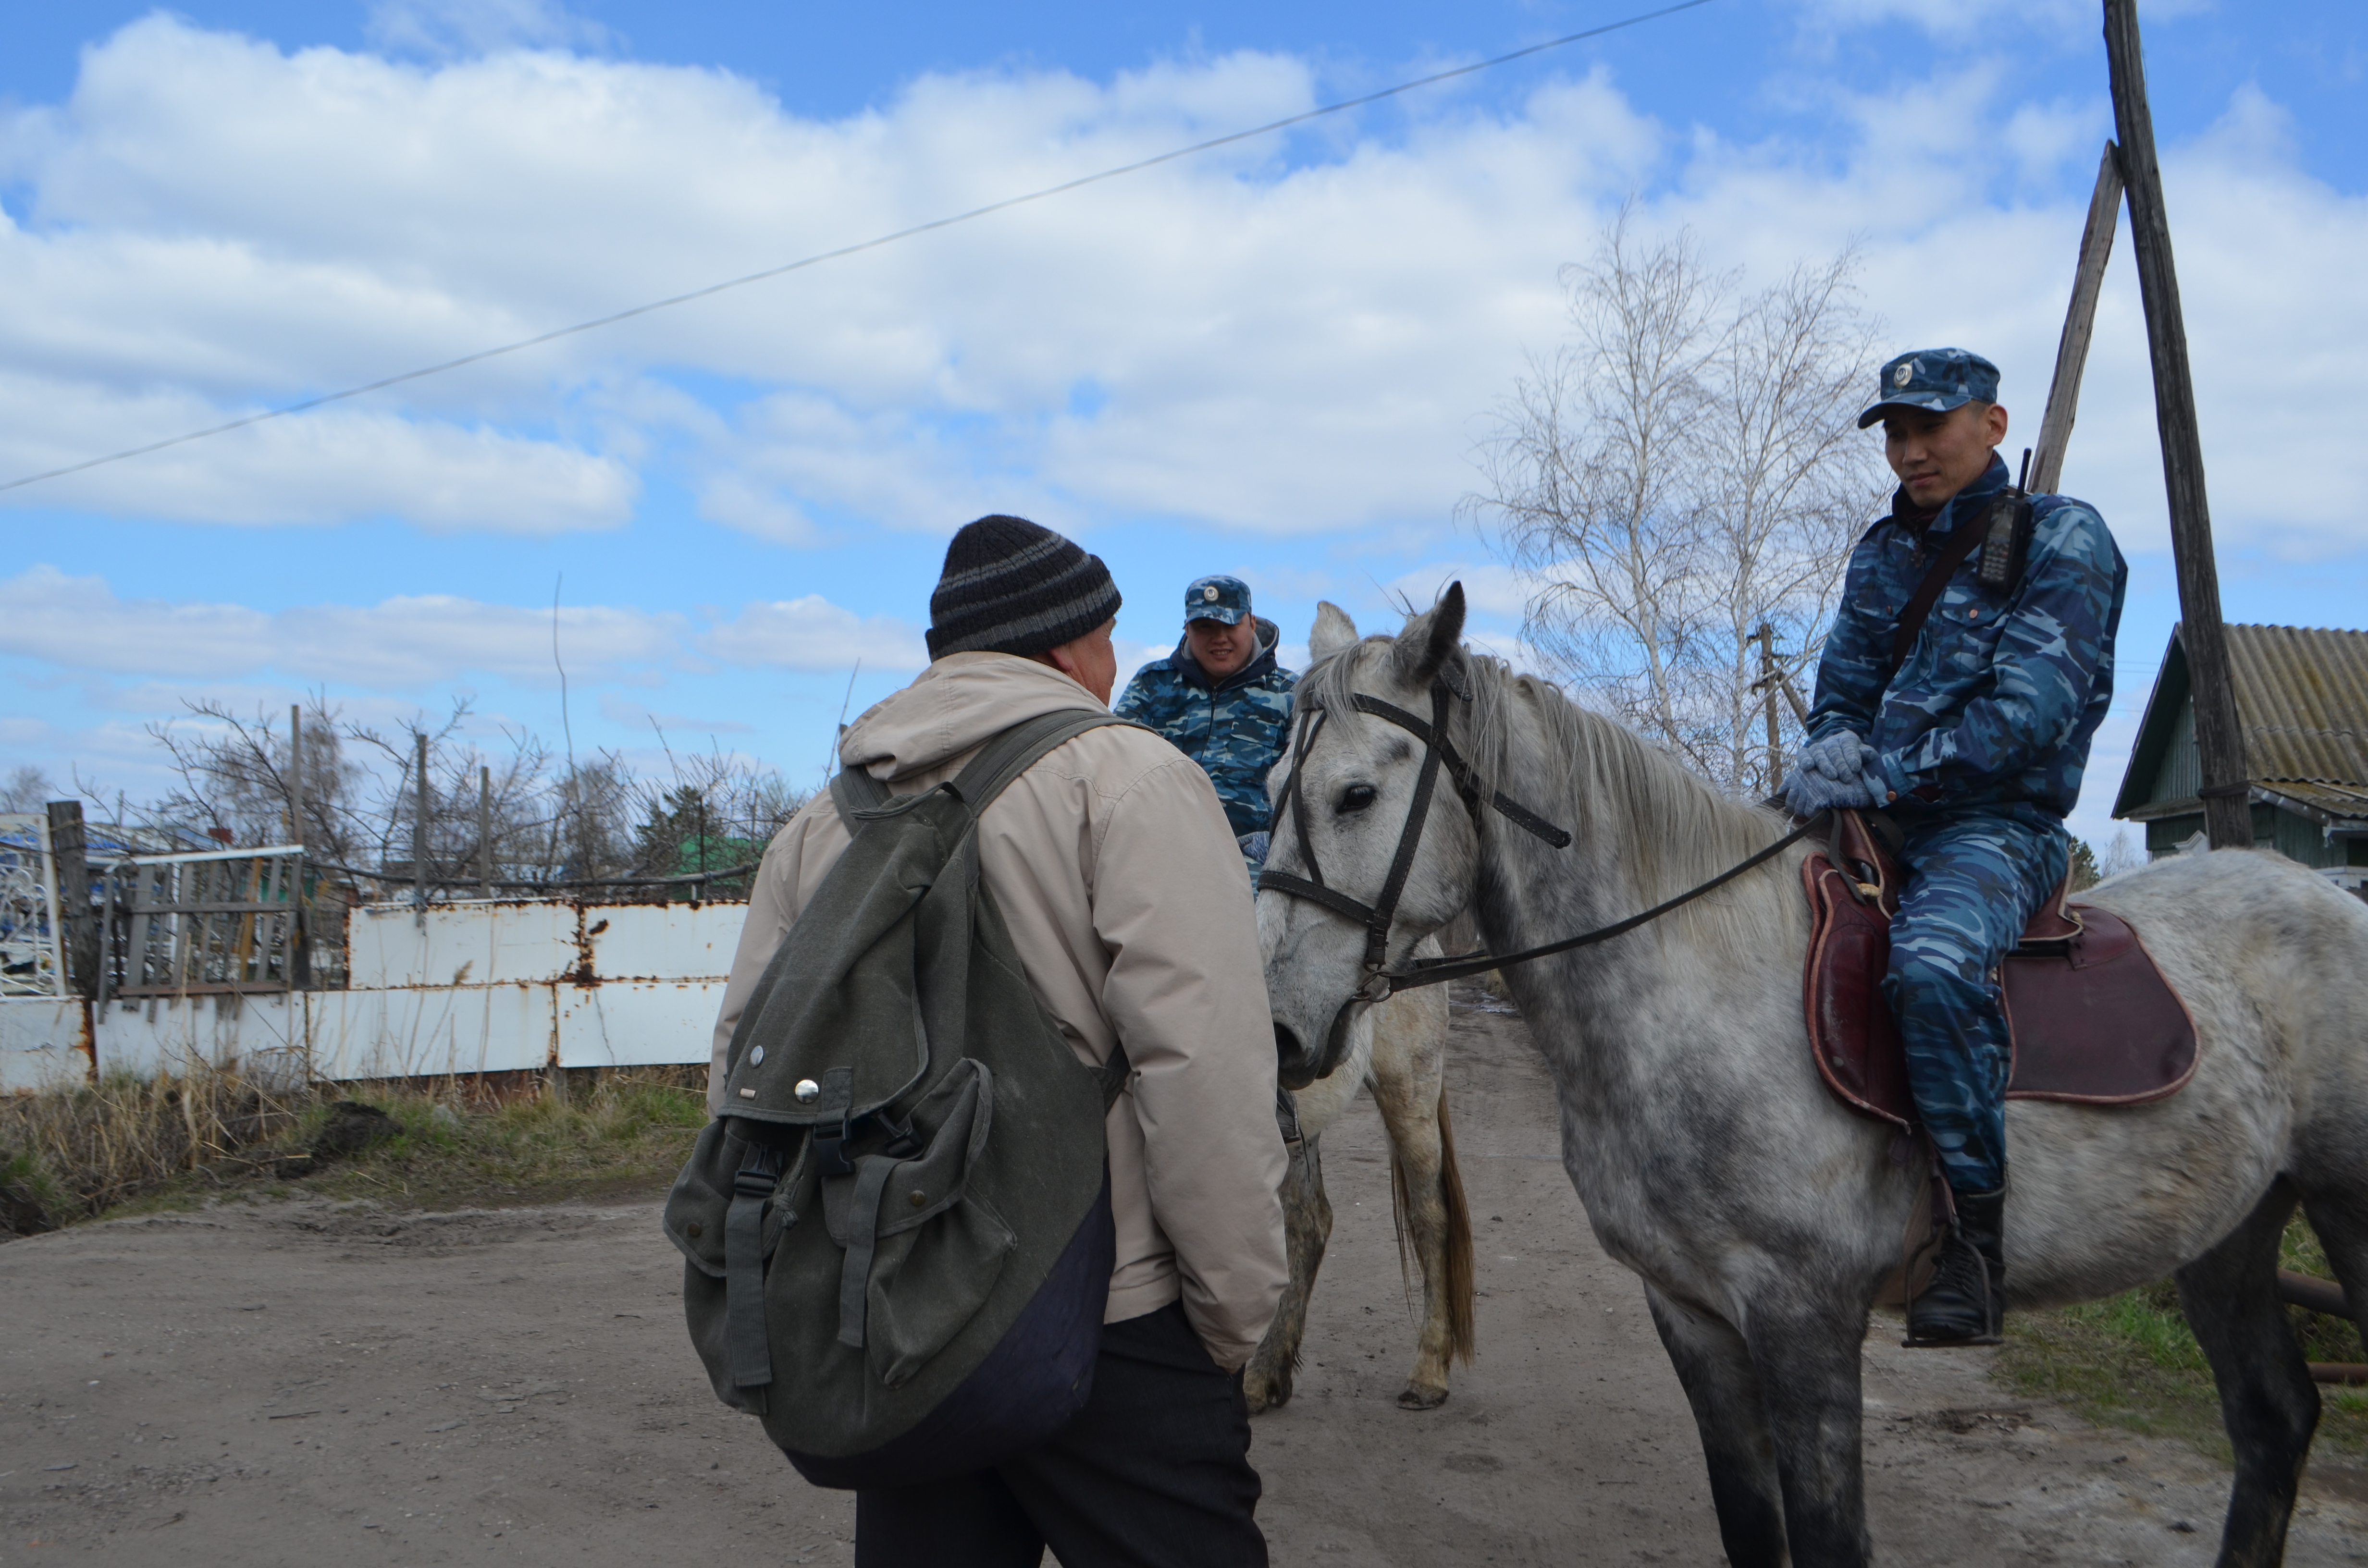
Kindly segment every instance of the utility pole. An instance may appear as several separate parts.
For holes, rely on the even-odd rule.
[[[305,832],[303,804],[303,759],[301,715],[301,705],[290,705],[290,754],[287,791],[289,802],[290,842],[302,848],[305,843]]]
[[[415,797],[415,814],[413,844],[416,925],[424,931],[427,895],[427,822],[430,807],[427,774],[428,741],[425,732],[416,733]]]
[[[85,997],[97,993],[99,930],[92,907],[86,854],[85,824],[79,801],[53,801],[46,803],[50,846],[57,893],[57,909],[61,926],[59,948],[63,956],[68,989]]]
[[[1763,621],[1757,630],[1759,651],[1760,678],[1759,684],[1763,695],[1764,717],[1768,758],[1765,782],[1769,792],[1772,794],[1777,785],[1782,755],[1776,667],[1773,647],[1774,630],[1771,623]]]
[[[2186,654],[2203,781],[2200,790],[2210,847],[2249,847],[2253,842],[2248,772],[2224,631],[2190,360],[2145,81],[2135,0],[2103,0],[2111,87],[2150,350],[2181,618],[2179,638]]]
[[[2110,141],[2105,145],[2081,241],[2073,290],[2059,343],[2059,351],[2036,446],[2030,487],[2033,494],[2057,492],[2093,329],[2098,303],[2118,221],[2124,187],[2117,147]]]
[[[494,869],[491,825],[492,818],[492,798],[489,766],[481,765],[478,810],[479,865],[482,897],[490,900],[495,897]]]

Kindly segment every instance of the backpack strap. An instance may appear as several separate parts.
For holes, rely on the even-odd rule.
[[[983,745],[951,783],[953,790],[977,816],[1011,783],[1043,756],[1067,741],[1096,728],[1117,725],[1142,728],[1104,710],[1073,709],[1050,712],[1011,727]]]
[[[1102,710],[1076,709],[1056,710],[1017,724],[986,742],[950,784],[952,790],[977,815],[1027,768],[1061,744],[1095,728],[1115,725],[1145,728]],[[843,767],[831,780],[829,789],[839,813],[851,824],[858,813],[880,811],[897,800],[884,784],[860,767]]]

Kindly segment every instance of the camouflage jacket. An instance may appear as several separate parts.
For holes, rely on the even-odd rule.
[[[1850,557],[1840,607],[1824,651],[1807,728],[1811,743],[1843,728],[1856,733],[1878,754],[1873,766],[1898,799],[1941,807],[2002,808],[2041,823],[2060,820],[2077,801],[2092,736],[2111,704],[2115,633],[2125,594],[2127,568],[2104,522],[2089,506],[2057,494],[2034,497],[2032,535],[2020,581],[2002,592],[1980,585],[1974,559],[1959,566],[1899,668],[1892,668],[1892,645],[1900,615],[1957,517],[1976,516],[2009,479],[2005,462],[1994,456],[1989,470],[1918,529],[1903,497],[1862,537]]]
[[[1120,716],[1152,727],[1200,764],[1211,778],[1237,836],[1269,827],[1268,773],[1285,744],[1292,707],[1293,673],[1279,667],[1274,654],[1278,631],[1273,622],[1258,619],[1259,651],[1244,668],[1213,684],[1182,642],[1167,658],[1141,667],[1113,709]]]

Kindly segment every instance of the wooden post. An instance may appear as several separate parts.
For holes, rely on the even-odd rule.
[[[2179,633],[2188,662],[2203,782],[2201,794],[2210,847],[2250,847],[2253,841],[2247,767],[2224,631],[2190,360],[2144,76],[2135,0],[2104,0],[2105,33],[2113,104],[2152,363],[2158,426],[2182,618]]]
[[[423,731],[416,734],[415,790],[415,818],[413,841],[416,923],[423,929],[427,899],[427,824],[429,812],[429,789],[427,778],[428,741]]]
[[[479,865],[482,897],[489,900],[495,897],[491,825],[492,820],[492,798],[489,766],[481,765],[480,793],[478,807]]]
[[[69,989],[85,997],[97,994],[100,936],[93,915],[87,863],[85,826],[81,803],[74,800],[47,802],[49,837],[57,892],[59,950],[63,958]]]
[[[300,852],[286,881],[287,897],[291,911],[285,931],[285,979],[292,990],[309,988],[309,920],[305,907],[306,882],[303,855]],[[301,704],[291,704],[288,786],[290,841],[302,850],[307,842],[304,811],[304,774]]]
[[[2124,188],[2116,145],[2106,142],[2081,241],[2074,285],[2059,344],[2058,355],[2036,446],[2030,488],[2033,494],[2055,494],[2076,415],[2079,390]]]
[[[1763,695],[1764,721],[1768,756],[1765,782],[1768,793],[1772,794],[1779,784],[1782,761],[1781,735],[1772,623],[1763,621],[1756,631],[1759,645],[1760,686]]]
[[[290,705],[290,756],[287,790],[290,823],[290,842],[301,847],[306,842],[303,811],[303,758],[300,705]]]

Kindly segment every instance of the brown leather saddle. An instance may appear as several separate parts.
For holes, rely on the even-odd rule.
[[[2014,1051],[2008,1096],[2105,1107],[2146,1103],[2177,1092],[2194,1073],[2199,1051],[2192,1020],[2127,921],[2096,905],[2074,903],[2060,887],[2030,922],[2016,949],[2004,960],[2003,989]],[[1879,987],[1886,967],[1901,880],[1890,850],[1857,812],[1838,812],[1831,843],[1804,860],[1802,873],[1812,908],[1812,934],[1804,972],[1804,997],[1814,1060],[1828,1088],[1850,1108],[1908,1130],[1916,1124],[1901,1035]]]

